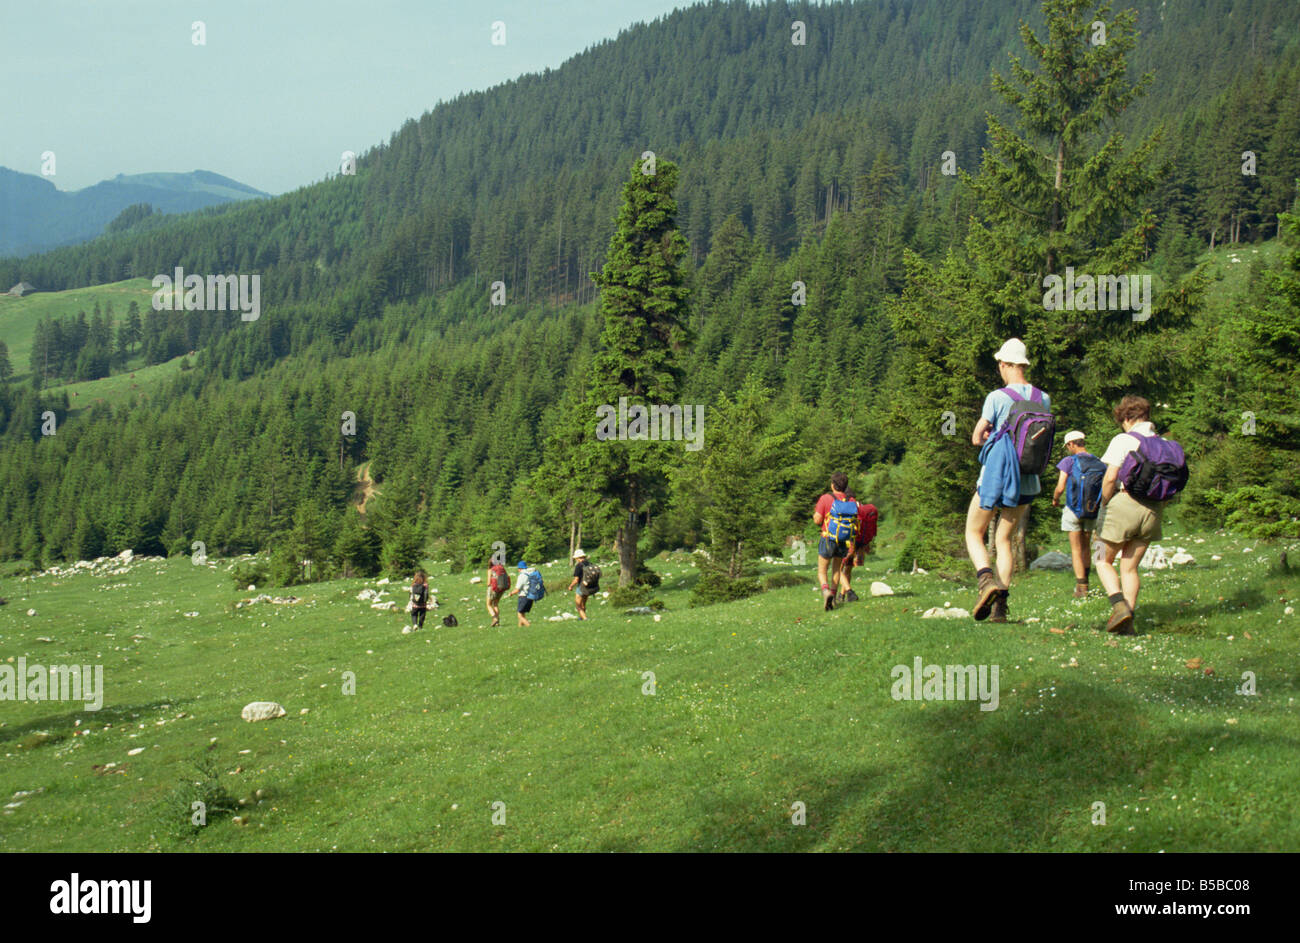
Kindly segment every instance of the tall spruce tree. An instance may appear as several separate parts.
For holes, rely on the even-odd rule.
[[[966,260],[951,255],[936,274],[932,267],[909,252],[907,281],[902,298],[889,309],[902,348],[893,405],[893,420],[919,431],[909,443],[909,510],[950,535],[915,548],[923,557],[957,549],[960,519],[975,476],[975,454],[968,441],[983,393],[999,385],[991,355],[1005,337],[1022,336],[1033,360],[1031,379],[1048,390],[1061,422],[1076,424],[1103,417],[1106,404],[1126,391],[1166,396],[1185,378],[1169,348],[1172,330],[1185,324],[1198,305],[1205,282],[1199,272],[1153,301],[1148,319],[1130,307],[1090,305],[1082,292],[1070,307],[1048,304],[1049,277],[1137,276],[1155,220],[1143,202],[1161,173],[1153,157],[1160,139],[1159,130],[1131,149],[1113,123],[1151,80],[1148,74],[1132,85],[1126,77],[1126,55],[1136,43],[1131,10],[1112,16],[1109,4],[1091,0],[1043,0],[1048,38],[1041,40],[1023,23],[1020,35],[1037,68],[1011,55],[1011,81],[995,73],[992,86],[1017,114],[1014,129],[988,114],[989,141],[978,177],[961,174],[977,199],[978,213],[965,242]]]
[[[677,204],[673,195],[679,175],[678,166],[665,159],[637,159],[623,188],[623,201],[602,271],[591,276],[601,290],[600,304],[605,323],[599,352],[594,356],[589,373],[587,404],[594,434],[598,416],[626,409],[630,417],[634,406],[669,405],[676,403],[683,376],[677,358],[689,340],[687,297],[690,292],[680,263],[689,248],[676,223]],[[626,437],[608,437],[610,423],[600,435],[593,434],[581,448],[580,469],[604,499],[615,502],[622,516],[616,536],[620,561],[620,587],[632,584],[638,571],[638,538],[643,517],[664,494],[672,447],[668,442],[650,440],[629,420]]]

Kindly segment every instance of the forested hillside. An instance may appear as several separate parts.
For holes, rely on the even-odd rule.
[[[770,538],[800,526],[831,467],[867,472],[887,513],[922,516],[934,509],[916,488],[919,424],[950,408],[968,431],[980,406],[934,384],[917,367],[930,339],[900,337],[900,309],[928,284],[923,266],[950,274],[980,255],[970,224],[990,219],[978,182],[991,114],[1005,123],[1016,117],[989,77],[1009,73],[1008,52],[1027,59],[1018,20],[1043,32],[1038,0],[998,4],[929,1],[816,5],[710,3],[632,29],[550,71],[439,105],[360,158],[356,175],[335,177],[285,196],[116,232],[86,245],[0,264],[0,278],[60,289],[172,271],[261,273],[262,317],[146,311],[140,336],[184,332],[197,366],[128,408],[94,408],[66,422],[67,402],[43,396],[21,363],[0,387],[0,556],[39,560],[119,551],[186,552],[200,539],[211,554],[274,547],[293,560],[333,558],[341,569],[372,567],[382,545],[391,563],[444,538],[459,558],[480,558],[496,539],[533,554],[562,548],[581,524],[582,504],[562,488],[555,438],[579,415],[600,332],[592,274],[604,264],[629,167],[647,150],[680,166],[675,215],[686,241],[690,342],[680,350],[683,402],[737,410],[742,387],[770,403],[756,422],[786,444]],[[1287,1],[1166,3],[1137,2],[1128,80],[1153,73],[1144,93],[1088,137],[1091,150],[1116,131],[1114,165],[1145,141],[1142,188],[1126,177],[1100,232],[1074,247],[1089,259],[1128,232],[1125,259],[1154,277],[1161,305],[1144,363],[1174,350],[1159,374],[1125,373],[1123,381],[1169,406],[1158,421],[1178,431],[1205,469],[1185,501],[1190,515],[1236,514],[1240,526],[1293,529],[1299,507],[1284,378],[1297,346],[1284,327],[1295,307],[1296,252],[1281,256],[1291,275],[1254,274],[1247,307],[1227,313],[1204,305],[1208,276],[1191,272],[1201,251],[1286,236],[1277,214],[1293,206],[1300,169],[1300,7]],[[686,471],[649,510],[647,540],[655,546],[704,542],[709,495]],[[365,523],[348,506],[358,466],[367,461],[381,493]],[[1108,384],[1092,384],[1063,422],[1103,425]],[[1262,418],[1266,435],[1238,436],[1243,410]],[[972,471],[973,455],[941,459],[954,480]],[[614,536],[607,515],[587,519],[592,542]],[[54,349],[61,371],[76,379],[79,357]],[[807,23],[807,45],[791,44],[792,21]],[[507,304],[491,305],[489,284],[504,281]],[[46,409],[58,417],[57,435],[41,434]],[[942,542],[920,542],[913,553],[942,555]],[[1242,174],[1243,151],[1254,152],[1258,174]],[[964,177],[941,171],[947,150]],[[162,342],[157,360],[179,352]]]

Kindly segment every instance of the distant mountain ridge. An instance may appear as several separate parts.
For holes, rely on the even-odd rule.
[[[211,171],[197,170],[186,173],[158,172],[116,176],[80,190],[60,191],[50,179],[0,167],[0,255],[22,255],[90,240],[103,232],[105,226],[128,206],[146,202],[163,213],[183,213],[219,204],[271,195]]]

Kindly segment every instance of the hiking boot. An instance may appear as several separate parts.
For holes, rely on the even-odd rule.
[[[996,576],[990,573],[979,577],[977,602],[973,610],[973,616],[976,621],[982,621],[989,616],[993,602],[996,598],[1005,597],[1007,590],[999,581]]]
[[[989,619],[990,623],[1007,623],[1008,601],[1008,594],[1004,592],[992,601]]]
[[[1086,598],[1089,590],[1089,585],[1085,582],[1077,582],[1073,594],[1073,598],[1079,599],[1082,598]]]
[[[844,597],[846,601],[853,602],[859,601],[859,597],[857,595],[854,591],[850,589],[845,595]]]
[[[835,594],[828,588],[823,588],[822,593],[823,599],[824,611],[830,611],[834,608]]]
[[[1111,614],[1106,626],[1106,631],[1121,635],[1131,635],[1135,634],[1132,626],[1133,622],[1133,612],[1125,601],[1113,603]]]

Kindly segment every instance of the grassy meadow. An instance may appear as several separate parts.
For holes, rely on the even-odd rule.
[[[421,633],[402,635],[405,613],[377,611],[355,597],[368,586],[405,605],[405,586],[357,578],[266,592],[303,597],[296,604],[234,604],[262,593],[233,588],[228,562],[143,559],[66,575],[0,578],[0,662],[104,665],[105,698],[98,713],[75,702],[0,702],[0,848],[6,851],[495,850],[1231,851],[1300,850],[1293,786],[1300,774],[1295,668],[1300,621],[1291,613],[1300,585],[1279,559],[1288,544],[1170,533],[1163,546],[1185,546],[1196,562],[1147,576],[1134,637],[1107,636],[1102,593],[1075,602],[1070,573],[1034,572],[1016,582],[1009,625],[919,617],[929,607],[971,607],[972,580],[888,572],[890,550],[871,558],[855,583],[864,598],[829,614],[819,610],[812,566],[769,565],[806,576],[808,582],[729,604],[690,610],[686,599],[696,574],[689,554],[663,554],[651,564],[663,577],[661,622],[593,602],[590,622],[547,620],[572,606],[563,564],[543,568],[549,591],[528,628],[515,628],[512,608],[493,630],[470,574],[429,567],[440,605]],[[977,701],[894,701],[890,669],[920,656],[925,663],[1000,666],[998,709],[982,712]],[[259,723],[241,721],[240,708],[254,700],[278,700],[288,716]],[[195,797],[213,809],[204,828],[188,825]],[[881,578],[895,595],[871,598],[866,588]],[[1247,670],[1256,677],[1256,696],[1237,694]],[[794,803],[804,803],[806,825],[792,824]],[[445,629],[438,619],[450,611],[461,625]],[[1092,823],[1104,802],[1106,825]]]

